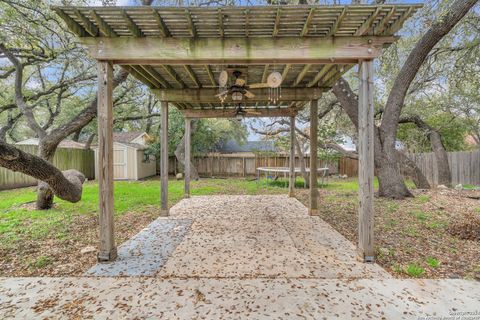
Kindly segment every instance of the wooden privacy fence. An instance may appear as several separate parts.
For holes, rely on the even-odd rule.
[[[289,167],[289,157],[285,155],[270,155],[266,156],[254,155],[235,155],[223,154],[217,155],[197,156],[193,158],[193,162],[200,176],[208,177],[217,176],[234,176],[243,177],[256,175],[256,167]],[[317,167],[329,167],[329,173],[338,173],[338,162],[335,160],[327,162],[319,159]],[[183,169],[175,157],[169,157],[169,174],[175,174],[178,172],[183,172]],[[297,156],[295,160],[295,166],[300,168],[300,160]],[[309,167],[309,158],[307,155],[305,158],[306,167]]]
[[[449,166],[452,174],[452,185],[462,184],[480,185],[480,150],[470,152],[449,152],[448,155]],[[438,179],[437,162],[434,153],[419,153],[417,154],[410,154],[408,155],[419,167],[426,177],[430,184],[435,186],[438,185]]]
[[[70,149],[58,148],[53,159],[53,165],[62,170],[71,169],[75,169],[83,173],[89,179],[93,180],[95,176],[94,158],[94,154],[92,150],[74,149]],[[36,184],[37,180],[29,176],[0,167],[0,190],[4,190],[28,186],[32,186]],[[16,147],[26,152],[36,155],[38,147],[29,145],[20,145]]]
[[[480,150],[476,151],[468,152],[448,152],[448,159],[452,177],[452,185],[462,184],[480,185]],[[434,153],[412,153],[407,156],[414,161],[426,177],[430,184],[434,186],[438,185],[438,181],[437,162]],[[343,175],[354,176],[358,176],[358,160],[344,158],[339,160],[339,174]]]

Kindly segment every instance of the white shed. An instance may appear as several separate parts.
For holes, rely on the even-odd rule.
[[[114,180],[137,180],[156,175],[156,161],[154,156],[147,156],[145,152],[148,142],[152,140],[150,136],[144,132],[115,132],[113,135],[113,152]],[[91,146],[95,153],[95,175],[98,176],[98,146]]]

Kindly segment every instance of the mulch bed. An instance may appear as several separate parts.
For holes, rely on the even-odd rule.
[[[475,191],[444,189],[435,189],[431,190],[414,190],[415,197],[403,200],[394,200],[379,198],[375,198],[375,245],[377,256],[377,262],[396,277],[401,278],[419,277],[424,278],[464,278],[480,280],[480,242],[475,240],[473,234],[477,235],[480,231],[477,227],[480,214],[480,191]],[[344,192],[325,190],[320,190],[321,197],[320,204],[320,216],[353,243],[357,243],[357,194],[353,192]],[[297,193],[297,197],[303,204],[308,205],[308,192],[300,189]],[[415,271],[415,267],[422,268]]]
[[[0,276],[81,276],[90,267],[96,263],[96,250],[98,243],[98,217],[95,213],[91,215],[78,215],[73,217],[73,221],[69,223],[68,238],[60,239],[54,237],[41,240],[22,241],[16,245],[15,250],[0,247],[0,271]],[[115,218],[115,229],[116,243],[120,244],[136,234],[151,222],[158,216],[158,208],[154,207],[138,212],[129,212]],[[87,247],[95,247],[94,251],[84,253],[80,252]],[[44,265],[36,266],[34,261],[40,261],[45,256]]]

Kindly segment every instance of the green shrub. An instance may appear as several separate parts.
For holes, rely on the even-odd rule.
[[[439,266],[440,262],[435,258],[431,257],[427,257],[426,262],[427,260],[427,263],[430,267],[435,268]]]
[[[409,263],[405,270],[405,273],[412,277],[413,277],[417,278],[424,274],[425,270],[421,267],[413,263]]]

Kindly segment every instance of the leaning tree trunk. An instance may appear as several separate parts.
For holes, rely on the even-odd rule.
[[[448,160],[448,154],[445,147],[442,142],[440,133],[436,129],[432,127],[422,120],[419,116],[415,115],[405,116],[400,119],[398,123],[412,123],[416,125],[419,129],[425,132],[430,142],[432,150],[436,159],[437,164],[438,184],[443,185],[450,187],[452,183],[451,171]]]
[[[297,138],[294,139],[295,144],[295,148],[296,148],[300,163],[300,168],[301,174],[305,182],[305,186],[308,187],[309,187],[309,178],[308,174],[306,170],[305,161],[304,155],[299,142]]]
[[[64,200],[71,202],[77,202],[81,200],[83,183],[86,177],[80,172],[76,170],[71,170],[61,171],[48,162],[37,156],[32,155],[14,147],[4,142],[0,141],[0,166],[1,166],[13,171],[17,171],[33,177],[42,181],[39,185],[46,185],[49,190],[52,190],[53,194]]]
[[[182,165],[184,168],[185,166],[185,133],[184,135],[179,143],[176,148],[174,153],[177,159]],[[190,162],[190,175],[191,179],[195,180],[199,180],[199,175],[197,170],[192,162]],[[193,134],[196,129],[196,122],[192,120],[191,127],[191,134]]]

